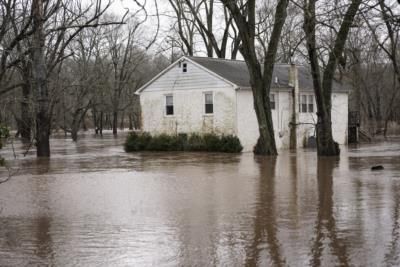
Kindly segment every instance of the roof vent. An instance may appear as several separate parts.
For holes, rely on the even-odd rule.
[[[278,78],[279,77],[275,76],[275,84],[278,84],[279,82]]]

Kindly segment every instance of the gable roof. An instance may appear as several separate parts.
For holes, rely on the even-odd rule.
[[[189,59],[210,70],[211,71],[242,88],[250,88],[250,75],[245,61],[202,57],[186,57]],[[289,83],[289,72],[290,64],[275,64],[273,74],[273,83],[272,88],[286,87],[293,87]],[[313,90],[313,81],[309,67],[302,65],[297,65],[299,85],[300,90]],[[333,82],[332,90],[339,92],[339,91],[344,92],[349,91],[343,84],[335,80]],[[275,83],[276,76],[278,83]]]
[[[249,72],[245,61],[239,60],[234,60],[215,58],[187,56],[183,56],[158,74],[135,92],[138,94],[161,76],[180,62],[185,59],[193,63],[194,63],[213,74],[217,77],[224,81],[241,88],[251,88]],[[289,72],[290,64],[277,64],[276,62],[273,72],[273,81],[272,88],[289,88],[294,87],[289,82]],[[298,72],[299,88],[301,91],[308,90],[313,91],[313,82],[310,70],[308,66],[301,65],[297,65]],[[332,87],[332,92],[348,92],[348,89],[341,83],[334,79]]]

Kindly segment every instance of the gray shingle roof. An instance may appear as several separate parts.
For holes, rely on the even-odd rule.
[[[203,57],[188,57],[188,58],[206,68],[240,87],[247,88],[251,87],[249,82],[250,78],[247,66],[245,61]],[[273,83],[272,87],[274,88],[285,87],[283,88],[291,87],[289,84],[289,70],[290,64],[275,64],[273,75]],[[313,90],[313,83],[311,74],[308,66],[298,65],[298,77],[300,90]],[[341,83],[334,81],[333,84],[333,91],[347,91],[348,89]],[[278,77],[278,83],[275,83],[275,77]]]

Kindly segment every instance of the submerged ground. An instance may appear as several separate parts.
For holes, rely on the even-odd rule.
[[[19,159],[13,161],[13,168],[20,170],[9,182],[0,185],[0,266],[211,266],[215,265],[230,266],[254,265],[269,266],[400,266],[400,139],[348,148],[343,147],[340,160],[328,159],[317,160],[315,151],[305,150],[296,152],[282,151],[278,158],[255,157],[250,153],[237,154],[181,153],[148,153],[126,154],[122,148],[124,136],[114,139],[110,134],[100,138],[87,134],[75,144],[68,139],[56,138],[52,140],[53,153],[51,160],[36,160],[33,150],[23,158],[24,146],[18,143],[13,144]],[[12,158],[13,148],[9,145],[0,152],[7,158]],[[384,171],[372,172],[369,167],[378,163],[385,167]],[[7,173],[1,172],[0,177],[5,177]]]

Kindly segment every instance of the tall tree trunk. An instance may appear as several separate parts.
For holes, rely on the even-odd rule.
[[[76,142],[78,138],[78,135],[79,127],[77,127],[73,125],[72,124],[71,131],[71,137],[74,142]]]
[[[260,136],[254,151],[256,154],[269,155],[277,155],[277,151],[275,142],[269,95],[272,79],[274,64],[282,29],[287,16],[287,12],[288,0],[278,0],[275,13],[275,21],[267,48],[264,55],[264,69],[262,70],[261,65],[257,57],[255,42],[256,36],[255,32],[256,28],[256,0],[251,0],[247,1],[245,8],[239,7],[236,1],[221,0],[225,7],[229,9],[239,31],[239,35],[242,42],[240,50],[246,62],[250,76],[250,81],[252,89],[254,102],[254,107],[256,112]]]
[[[104,115],[103,111],[100,112],[99,127],[99,132],[102,137],[103,129],[103,121]]]
[[[259,132],[260,136],[254,149],[254,153],[260,155],[277,155],[277,151],[275,141],[273,124],[272,119],[272,115],[270,109],[269,102],[267,106],[263,100],[264,96],[265,87],[263,83],[259,81],[255,81],[254,85],[252,85],[253,96],[254,106],[258,122],[259,122]]]
[[[21,111],[21,121],[20,130],[21,136],[23,140],[29,141],[31,140],[32,124],[33,118],[32,120],[29,104],[31,92],[31,88],[30,81],[28,80],[23,84],[22,88],[22,92]]]
[[[121,115],[120,122],[120,129],[123,130],[124,130],[125,126],[124,120],[125,118],[125,111],[123,111]]]
[[[117,135],[118,129],[118,113],[117,111],[113,111],[113,116],[112,127],[113,135]]]
[[[50,131],[49,96],[47,80],[47,75],[44,52],[44,44],[45,38],[43,26],[44,19],[43,0],[33,0],[32,5],[33,23],[34,31],[32,45],[32,71],[33,83],[36,99],[35,98],[36,110],[36,130],[37,152],[37,157],[50,157],[50,141],[49,143]]]
[[[133,117],[132,112],[129,112],[128,116],[129,122],[129,130],[133,130]]]
[[[349,31],[362,0],[352,0],[351,4],[346,12],[339,30],[336,37],[332,51],[329,54],[328,62],[322,76],[320,70],[317,53],[316,34],[316,0],[305,1],[304,14],[304,28],[308,53],[311,67],[311,71],[313,79],[313,84],[317,107],[317,115],[318,117],[316,129],[317,135],[317,148],[319,156],[336,156],[340,154],[339,145],[334,141],[332,133],[331,108],[331,96],[333,79],[335,74],[338,59],[342,55]]]
[[[96,136],[98,133],[98,123],[97,112],[95,108],[93,106],[92,111],[92,115],[93,123]]]

